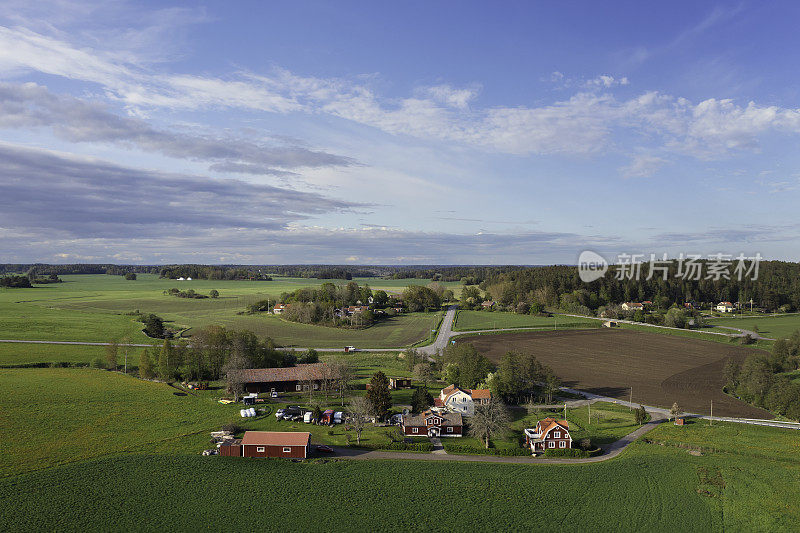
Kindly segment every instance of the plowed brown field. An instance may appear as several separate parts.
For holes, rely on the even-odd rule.
[[[514,350],[533,354],[543,363],[551,367],[567,387],[627,400],[633,387],[633,401],[655,406],[669,408],[675,401],[687,412],[708,414],[713,399],[714,415],[751,418],[772,418],[769,413],[728,396],[722,390],[724,364],[731,358],[741,362],[753,350],[742,347],[681,337],[624,330],[596,329],[588,330],[553,332],[530,332],[462,337],[457,339],[457,343],[470,343],[496,363],[506,351]]]

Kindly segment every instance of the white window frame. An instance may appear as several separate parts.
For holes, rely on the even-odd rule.
[[[553,441],[549,441],[548,444],[548,448],[555,448],[555,442]]]
[[[448,426],[447,429],[447,433],[453,433],[453,428],[452,426]]]
[[[419,428],[415,427],[413,428],[412,429],[412,433],[416,434],[419,433]]]
[[[298,383],[296,386],[296,391],[301,391],[302,389],[301,384]]]
[[[265,451],[265,447],[261,446],[257,447],[256,448],[256,452],[259,453],[264,453]]]
[[[561,433],[559,432],[554,432],[554,438],[559,438],[561,437]]]
[[[566,448],[566,441],[560,441],[559,446],[559,448]]]
[[[313,382],[313,388],[314,390],[318,390],[319,388],[319,384],[315,382],[314,384]]]
[[[291,447],[283,447],[283,453],[291,453],[292,449]]]

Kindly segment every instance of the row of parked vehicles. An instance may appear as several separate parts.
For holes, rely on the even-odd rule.
[[[310,423],[317,422],[323,424],[330,425],[343,423],[344,419],[344,413],[340,411],[336,412],[332,410],[327,410],[322,413],[322,418],[317,421],[314,420],[313,411],[301,408],[298,406],[290,406],[276,410],[276,415],[277,420],[296,421],[302,420],[305,423]]]

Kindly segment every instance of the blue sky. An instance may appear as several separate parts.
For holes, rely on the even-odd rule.
[[[581,250],[592,249],[613,260],[618,253],[740,253],[796,261],[800,252],[800,227],[796,221],[800,178],[800,73],[797,66],[799,4],[669,2],[658,5],[629,2],[602,3],[338,2],[135,3],[25,2],[12,0],[0,6],[0,262],[406,263],[511,264],[574,263]]]

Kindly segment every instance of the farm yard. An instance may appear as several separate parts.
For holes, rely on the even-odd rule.
[[[602,324],[598,321],[557,315],[550,317],[544,317],[506,312],[496,312],[465,310],[459,310],[453,327],[454,331],[463,331],[493,329],[520,328],[529,328],[533,327],[545,329],[572,328],[582,327],[591,328],[598,327]]]
[[[213,324],[236,329],[249,329],[262,336],[272,337],[278,344],[308,347],[327,347],[350,344],[379,348],[407,346],[429,338],[439,319],[432,314],[412,313],[401,315],[363,330],[348,330],[290,322],[271,315],[238,315],[249,305],[264,298],[277,299],[281,293],[330,281],[340,284],[346,281],[299,278],[276,278],[272,281],[210,281],[206,280],[180,281],[159,278],[155,275],[141,274],[136,281],[125,280],[122,276],[102,275],[64,275],[62,283],[27,289],[0,289],[0,339],[107,342],[111,339],[128,339],[134,343],[148,342],[133,314],[137,312],[156,314],[164,318],[171,327],[191,334],[191,329]],[[357,278],[358,284],[399,293],[410,284],[427,284],[427,279],[387,280],[376,278]],[[219,291],[220,298],[192,299],[166,295],[162,292],[174,287],[192,289],[201,294],[208,294],[212,289]],[[461,285],[445,282],[446,287],[458,292]]]
[[[532,353],[541,362],[551,367],[562,380],[565,386],[624,400],[629,399],[633,387],[633,401],[668,409],[675,401],[688,412],[709,414],[710,400],[714,401],[714,415],[756,418],[772,418],[769,413],[728,396],[722,391],[724,366],[729,357],[741,362],[751,352],[750,348],[667,335],[661,335],[629,330],[594,329],[594,330],[550,332],[523,332],[498,335],[467,336],[457,338],[457,343],[471,343],[483,354],[496,362],[507,351],[517,350]]]

